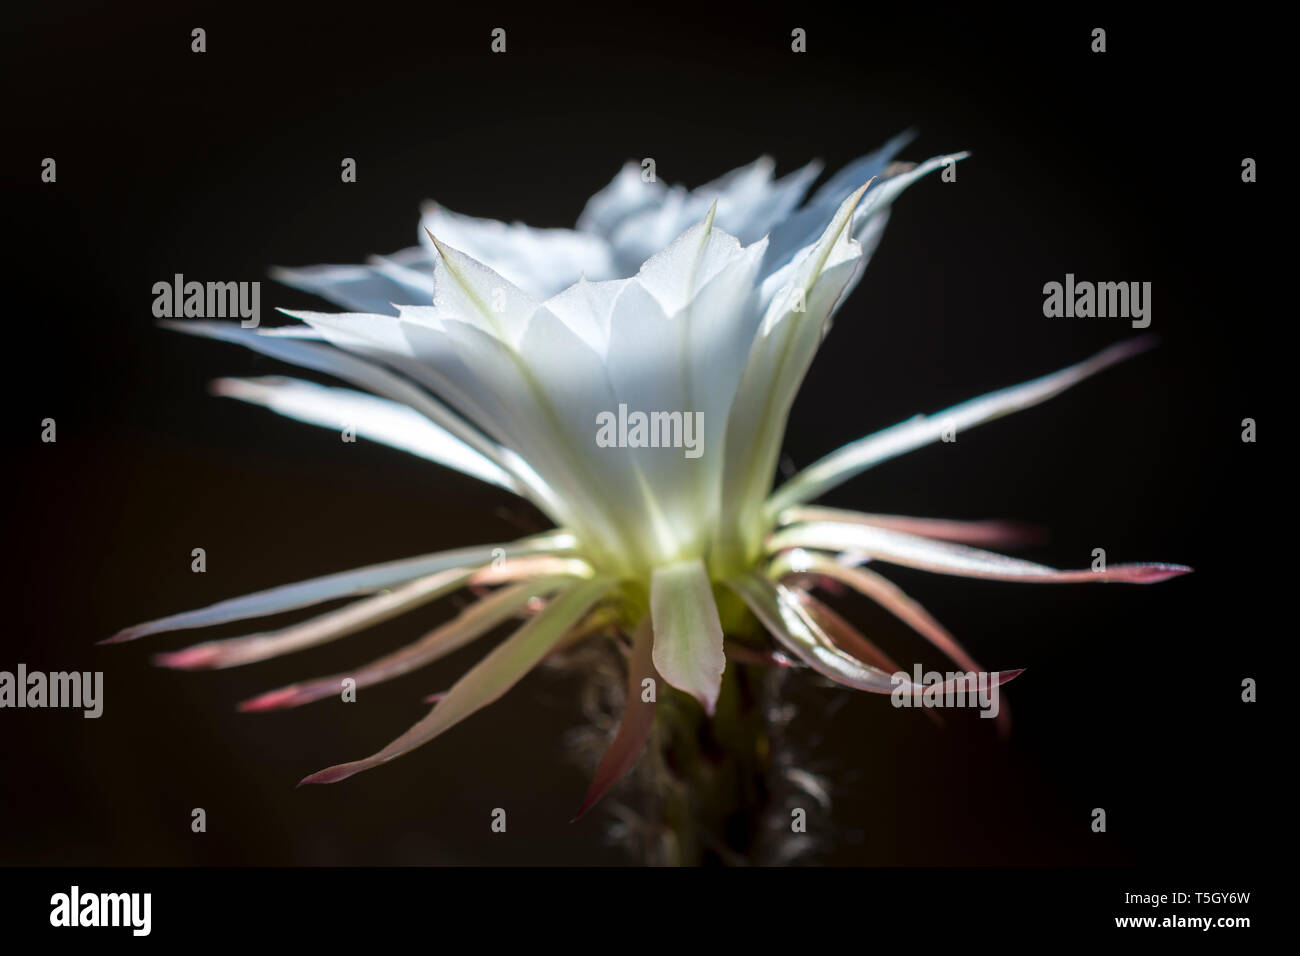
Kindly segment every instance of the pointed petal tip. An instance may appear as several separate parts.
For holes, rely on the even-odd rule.
[[[570,818],[569,823],[574,824],[587,815],[589,811],[599,803],[607,791],[618,779],[603,783],[598,780],[594,781],[577,812]]]
[[[305,777],[298,783],[298,787],[311,784],[325,784],[339,782],[353,775],[357,771],[348,764],[341,764],[318,771]]]
[[[1158,563],[1148,563],[1146,564],[1118,565],[1107,569],[1104,573],[1108,579],[1126,583],[1149,584],[1157,583],[1187,574],[1192,573],[1194,569],[1185,565]]]
[[[428,227],[423,227],[426,234],[440,256],[445,257],[446,255],[446,248],[443,244],[431,231]]]
[[[586,816],[588,812],[600,802],[609,786],[615,781],[611,781],[607,786],[598,789],[595,784],[585,797],[583,803],[578,810],[569,820],[569,824],[574,824]]]
[[[696,559],[657,567],[652,575],[650,610],[653,623],[652,664],[665,682],[699,701],[708,715],[713,715],[726,666],[725,641],[708,574],[702,562]]]
[[[250,390],[241,380],[229,377],[225,377],[212,380],[208,384],[208,393],[217,397],[237,397],[248,394]]]
[[[237,706],[238,712],[263,712],[278,709],[284,709],[292,705],[298,693],[297,689],[293,687],[285,687],[265,693],[241,702]]]
[[[1147,332],[1114,343],[1095,355],[1090,361],[1097,366],[1098,370],[1139,355],[1154,348],[1160,344],[1160,336],[1155,333]]]
[[[158,666],[174,669],[186,670],[205,669],[215,667],[220,656],[220,650],[216,647],[209,645],[196,645],[179,651],[158,653],[152,656],[152,663]]]

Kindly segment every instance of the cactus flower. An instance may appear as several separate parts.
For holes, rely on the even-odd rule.
[[[834,175],[808,197],[816,164],[777,180],[766,158],[696,190],[666,187],[630,164],[586,205],[575,229],[537,229],[462,216],[434,204],[423,212],[422,245],[362,265],[280,270],[279,279],[353,309],[343,313],[285,311],[297,324],[268,329],[198,319],[163,323],[178,331],[231,342],[342,382],[347,388],[290,378],[221,379],[213,390],[319,427],[342,428],[483,480],[532,503],[555,527],[532,537],[426,554],[278,587],[127,628],[109,642],[262,617],[348,597],[353,602],[288,627],[207,642],[157,656],[163,666],[190,669],[248,664],[335,640],[456,591],[474,588],[478,600],[413,644],[347,671],[269,691],[242,706],[253,711],[293,707],[337,694],[345,677],[361,688],[409,673],[509,623],[515,630],[441,695],[424,718],[374,754],[313,773],[304,782],[335,782],[386,763],[429,742],[504,694],[545,657],[583,640],[614,641],[627,658],[627,710],[581,809],[587,809],[636,762],[652,730],[655,695],[641,693],[645,681],[663,682],[714,714],[727,669],[763,661],[806,667],[848,688],[888,694],[897,688],[893,661],[812,593],[831,581],[878,602],[966,670],[983,670],[943,626],[875,568],[888,565],[1013,582],[1156,582],[1190,570],[1173,564],[1120,564],[1100,570],[1064,571],[984,550],[1016,544],[1022,530],[1011,524],[894,516],[815,506],[826,491],[896,456],[1054,396],[1149,345],[1147,338],[1124,341],[1069,368],[877,431],[825,456],[772,489],[792,404],[838,308],[862,276],[896,198],[916,180],[965,156],[955,153],[915,165],[893,162],[903,137]],[[999,683],[1020,672],[1005,669],[991,675]]]

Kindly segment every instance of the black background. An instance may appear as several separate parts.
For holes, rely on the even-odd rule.
[[[1141,20],[1122,11],[1017,15],[929,10],[610,6],[588,16],[540,7],[358,4],[346,6],[48,5],[5,14],[5,214],[4,541],[7,600],[0,669],[104,670],[107,708],[99,721],[72,711],[0,711],[0,864],[624,863],[599,814],[569,825],[587,778],[565,755],[564,733],[580,720],[573,682],[535,676],[464,726],[402,760],[337,786],[294,789],[303,774],[374,751],[424,713],[419,697],[449,685],[482,648],[361,694],[360,703],[245,716],[233,704],[260,691],[367,660],[450,613],[448,602],[318,650],[231,672],[183,674],[150,667],[151,652],[191,644],[192,633],[108,648],[93,643],[125,625],[287,581],[436,549],[515,537],[538,519],[504,494],[416,459],[206,395],[212,377],[279,373],[274,361],[154,328],[151,285],[172,278],[264,280],[268,266],[357,261],[415,243],[419,201],[430,197],[468,214],[565,227],[626,158],[655,157],[660,178],[693,186],[768,152],[785,172],[817,156],[832,170],[909,126],[922,131],[906,158],[970,148],[955,184],[929,177],[903,197],[865,278],[844,309],[796,404],[785,448],[798,466],[875,428],[1061,367],[1133,333],[1121,319],[1044,319],[1042,284],[1065,277],[1152,282],[1157,349],[1036,408],[882,466],[832,493],[827,502],[865,510],[962,518],[1010,517],[1050,527],[1053,538],[1028,556],[1060,566],[1086,567],[1096,546],[1113,560],[1183,561],[1197,573],[1156,587],[1023,586],[891,572],[991,668],[1028,667],[1010,691],[1016,728],[1004,744],[985,720],[952,718],[943,730],[883,699],[810,685],[794,689],[805,766],[829,776],[834,808],[811,822],[828,864],[1251,864],[1264,855],[1282,733],[1275,722],[1278,570],[1268,552],[1281,533],[1265,449],[1283,439],[1270,384],[1281,346],[1276,298],[1284,251],[1267,230],[1284,170],[1269,158],[1279,66],[1270,25]],[[864,602],[845,605],[889,649],[911,660],[920,641]],[[262,310],[321,303],[265,281]],[[1260,445],[1239,441],[1245,416],[1262,420]],[[1261,681],[1262,703],[1240,702],[1241,679]],[[1260,160],[1260,184],[1240,182],[1244,156]],[[508,809],[509,833],[489,832],[491,808]],[[1088,51],[1093,26],[1108,29],[1108,53]],[[508,54],[489,53],[489,32],[507,29]],[[342,157],[358,159],[358,183],[340,183]],[[808,54],[789,52],[794,26],[808,30]],[[57,184],[39,182],[43,157],[58,159]],[[1090,832],[1091,808],[1107,809],[1109,832]],[[191,808],[207,809],[208,833],[190,832]],[[207,29],[208,53],[189,52],[194,26]],[[193,547],[207,549],[208,573],[190,573]],[[43,418],[57,419],[58,443],[39,441]]]

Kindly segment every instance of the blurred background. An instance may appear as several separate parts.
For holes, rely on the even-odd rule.
[[[325,701],[285,713],[237,714],[235,703],[266,689],[345,668],[403,644],[455,611],[448,600],[317,650],[227,672],[173,673],[150,666],[150,654],[241,629],[166,635],[111,649],[94,643],[126,625],[285,582],[434,550],[510,538],[540,525],[526,504],[436,465],[207,395],[211,378],[287,372],[270,358],[156,329],[151,286],[178,273],[201,280],[262,281],[262,309],[324,306],[267,278],[269,266],[353,262],[415,244],[420,201],[433,198],[462,213],[565,227],[628,158],[654,157],[660,179],[695,186],[767,152],[783,174],[818,156],[833,170],[909,126],[920,130],[905,159],[969,148],[954,184],[929,177],[904,195],[862,283],[846,305],[794,408],[785,450],[797,467],[864,433],[1069,364],[1134,333],[1123,319],[1044,319],[1042,284],[1065,278],[1151,282],[1157,349],[1038,407],[881,466],[831,493],[826,503],[877,512],[1030,521],[1052,533],[1026,556],[1061,567],[1086,567],[1099,546],[1110,559],[1187,562],[1195,575],[1158,586],[1024,586],[888,571],[991,668],[1028,668],[1006,693],[1016,716],[1010,740],[960,711],[941,728],[880,698],[791,681],[801,765],[827,778],[833,807],[814,824],[821,864],[1240,864],[1263,854],[1275,743],[1275,571],[1267,560],[1278,471],[1263,460],[1281,436],[1270,385],[1281,357],[1276,300],[1283,251],[1264,231],[1284,173],[1267,162],[1276,63],[1264,25],[1144,22],[1121,10],[1001,19],[989,14],[750,4],[742,11],[613,5],[601,16],[440,5],[279,6],[34,4],[5,16],[5,199],[4,554],[9,610],[0,641],[0,669],[104,671],[106,712],[0,710],[0,864],[621,864],[630,858],[605,840],[602,812],[570,825],[589,771],[566,756],[565,734],[581,720],[574,681],[537,674],[453,732],[397,762],[336,786],[294,789],[305,773],[374,751],[423,715],[422,695],[444,688],[483,652],[483,643],[342,705]],[[839,603],[899,659],[939,665],[913,634],[863,601]],[[1240,442],[1242,418],[1262,419],[1261,444]],[[1262,703],[1241,703],[1242,678],[1262,681]],[[1260,184],[1241,183],[1242,158],[1260,160]],[[493,807],[508,809],[508,835],[489,832]],[[507,54],[488,52],[492,28],[507,29]],[[1108,833],[1090,832],[1092,808],[1107,809]],[[342,158],[357,159],[358,182],[340,183]],[[192,28],[207,30],[207,53],[190,53]],[[45,156],[57,158],[57,184],[39,180]],[[189,570],[194,547],[207,549],[207,574]],[[192,808],[207,810],[207,833],[190,832]],[[789,50],[794,27],[807,30],[807,54]],[[57,444],[39,441],[44,418],[57,420]],[[1096,26],[1108,31],[1107,53],[1088,49]]]

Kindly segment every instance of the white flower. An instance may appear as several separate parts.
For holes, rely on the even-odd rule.
[[[470,584],[503,586],[412,646],[354,671],[271,692],[248,703],[248,710],[295,705],[336,693],[344,675],[370,685],[429,662],[514,616],[532,614],[527,623],[457,683],[416,727],[370,758],[313,774],[311,781],[337,780],[405,753],[501,695],[538,661],[571,638],[611,628],[634,635],[629,675],[657,674],[713,711],[728,656],[716,595],[737,594],[787,653],[843,684],[875,692],[893,692],[892,662],[807,592],[816,581],[837,580],[878,600],[971,671],[980,669],[941,626],[885,579],[859,565],[868,560],[997,579],[1156,581],[1187,569],[1172,565],[1120,565],[1103,571],[1063,572],[979,550],[971,544],[1008,543],[1016,531],[1003,524],[928,521],[806,507],[806,503],[868,467],[939,438],[1043,400],[1145,346],[1142,339],[1114,347],[1074,367],[868,436],[825,457],[773,492],[771,486],[791,404],[838,307],[859,279],[895,198],[915,180],[965,155],[940,156],[918,166],[889,165],[901,139],[835,175],[800,207],[816,166],[773,181],[771,161],[761,160],[693,192],[644,181],[632,163],[587,204],[575,230],[538,230],[460,216],[432,206],[423,215],[428,245],[360,266],[281,270],[284,280],[362,311],[337,314],[286,312],[304,325],[264,330],[193,320],[168,326],[233,342],[356,385],[365,392],[285,379],[221,380],[217,391],[326,428],[343,427],[491,482],[530,500],[556,524],[555,532],[511,543],[429,555],[278,588],[128,629],[110,640],[261,616],[349,595],[375,595],[281,631],[207,643],[160,657],[169,666],[222,668],[328,641]],[[628,410],[679,414],[678,422],[700,421],[697,457],[670,447],[609,447],[598,439],[598,424]],[[597,776],[588,805],[636,758],[650,725],[633,694],[624,728]]]
[[[434,292],[432,269],[437,252],[433,237],[486,265],[516,287],[541,300],[559,293],[583,278],[593,281],[628,277],[716,207],[714,225],[748,245],[770,237],[761,272],[769,275],[817,238],[841,203],[856,189],[884,173],[896,154],[912,137],[906,132],[836,173],[799,208],[822,166],[815,161],[779,180],[773,179],[774,162],[765,156],[692,191],[646,179],[641,166],[630,161],[608,185],[588,201],[574,229],[539,229],[457,214],[436,203],[426,204],[418,235],[422,245],[372,259],[368,265],[276,269],[276,278],[359,312],[393,313],[393,304],[428,304]],[[860,234],[868,256],[884,221],[882,216],[869,239]],[[888,199],[875,212],[884,212]]]

